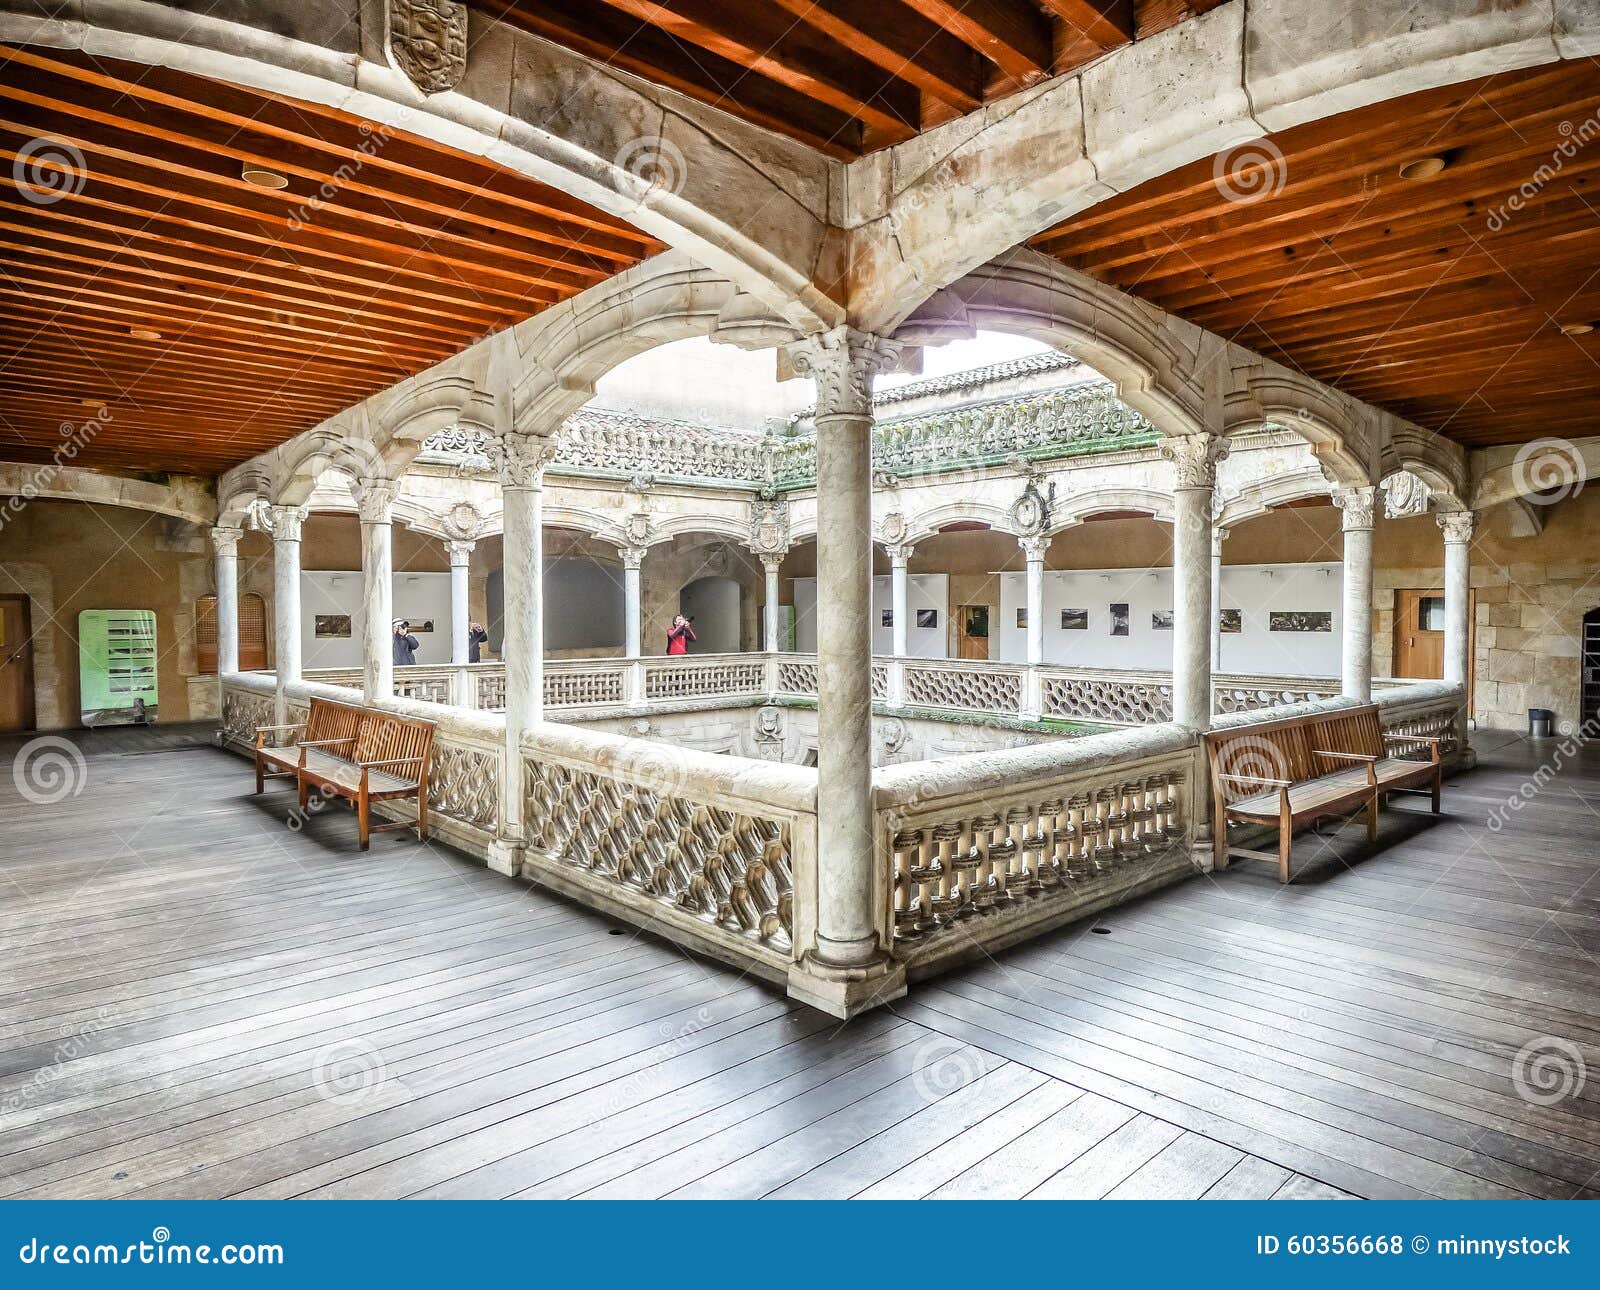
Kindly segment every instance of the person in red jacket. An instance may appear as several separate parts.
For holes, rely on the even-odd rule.
[[[686,655],[688,651],[688,644],[697,640],[689,619],[680,614],[674,618],[672,628],[668,631],[666,652],[669,656],[676,655]]]

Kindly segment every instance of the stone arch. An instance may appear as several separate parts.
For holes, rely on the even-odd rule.
[[[1264,515],[1274,507],[1303,498],[1328,495],[1334,486],[1319,467],[1313,466],[1300,470],[1275,474],[1245,483],[1225,501],[1217,517],[1217,526],[1227,530],[1246,520]]]
[[[1048,532],[1053,536],[1087,521],[1096,514],[1111,511],[1144,511],[1156,522],[1172,523],[1174,518],[1173,498],[1169,491],[1136,487],[1124,488],[1105,488],[1069,497],[1054,508]]]
[[[32,0],[0,0],[0,41],[100,53],[149,66],[164,66],[342,110],[374,123],[479,155],[560,189],[715,267],[805,332],[842,323],[844,311],[812,283],[812,270],[823,252],[832,163],[809,149],[669,92],[623,76],[474,9],[465,71],[452,89],[425,96],[389,59],[388,5],[365,0],[261,0],[216,14],[177,0],[64,8],[59,17],[42,17]],[[593,105],[592,110],[572,111],[575,96]]]
[[[981,523],[991,530],[1016,535],[1009,510],[995,505],[969,501],[949,503],[932,508],[909,519],[902,543],[912,545],[928,539],[954,523]],[[883,544],[884,540],[877,537],[878,543]]]
[[[1058,222],[1162,174],[1271,133],[1405,95],[1495,73],[1591,55],[1600,49],[1600,15],[1589,5],[1510,0],[1488,6],[1443,2],[1412,5],[1400,25],[1347,4],[1331,20],[1310,0],[1280,0],[1274,3],[1230,4],[1122,48],[1025,96],[996,104],[978,119],[962,118],[889,150],[882,167],[890,186],[880,212],[860,229],[857,262],[872,268],[851,290],[852,321],[865,331],[890,332],[934,292]]]
[[[216,522],[219,504],[204,481],[190,477],[179,477],[167,485],[103,474],[80,467],[0,463],[0,496],[74,501],[121,507],[179,518],[200,526]]]

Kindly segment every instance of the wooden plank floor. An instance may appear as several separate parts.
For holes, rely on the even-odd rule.
[[[906,1001],[842,1027],[756,983],[437,848],[386,835],[363,857],[344,812],[288,828],[284,789],[253,799],[244,762],[171,730],[87,735],[62,801],[30,802],[12,768],[21,740],[0,741],[0,1194],[9,1197],[841,1197],[1217,1197],[1593,1195],[1600,1182],[1600,1090],[1557,1098],[1561,1074],[1599,1068],[1600,760],[1584,755],[1498,833],[1483,822],[1536,765],[1528,744],[1480,735],[1484,764],[1451,788],[1442,824],[1400,809],[1387,816],[1379,855],[1358,839],[1302,840],[1310,871],[1288,889],[1252,866],[1193,881],[1009,953],[916,989]]]

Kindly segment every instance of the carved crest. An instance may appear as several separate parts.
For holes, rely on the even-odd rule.
[[[422,93],[432,95],[454,89],[466,71],[468,25],[467,6],[454,0],[388,0],[389,53],[394,65],[407,76]]]
[[[651,521],[647,515],[639,513],[629,515],[624,526],[624,531],[630,545],[643,547],[650,545],[652,533]]]
[[[1033,535],[1048,529],[1054,493],[1054,483],[1050,484],[1047,492],[1041,493],[1035,480],[1030,479],[1022,494],[1011,508],[1011,517],[1014,528],[1019,535]]]
[[[750,527],[752,549],[759,554],[781,554],[786,551],[789,543],[789,519],[787,502],[781,498],[759,498],[752,501]]]
[[[908,532],[908,523],[903,513],[899,511],[893,511],[885,515],[879,525],[879,535],[885,543],[892,545],[901,544]]]

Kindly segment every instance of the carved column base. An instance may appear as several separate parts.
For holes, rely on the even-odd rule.
[[[844,1020],[904,996],[907,989],[904,965],[887,955],[866,964],[844,966],[832,964],[810,953],[790,965],[786,990],[790,997],[835,1017]]]
[[[518,839],[506,838],[496,838],[490,844],[486,853],[486,865],[491,870],[506,876],[515,877],[519,875],[522,867],[525,848],[525,843]]]

